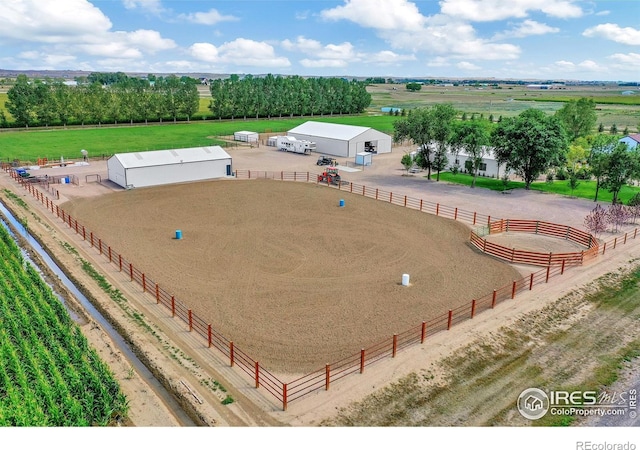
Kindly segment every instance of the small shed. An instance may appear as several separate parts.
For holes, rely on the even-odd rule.
[[[114,154],[107,162],[109,180],[125,188],[152,186],[221,178],[232,175],[232,158],[219,146],[188,148]]]
[[[234,132],[234,141],[238,141],[250,143],[258,142],[259,138],[259,134],[257,132],[247,131],[237,131],[239,132]]]
[[[372,164],[372,153],[366,152],[360,152],[356,154],[355,163],[357,165],[359,165],[368,166]]]

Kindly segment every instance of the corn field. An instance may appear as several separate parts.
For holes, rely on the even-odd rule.
[[[19,249],[5,229],[0,226],[0,426],[32,427],[37,426],[104,426],[112,424],[117,416],[124,417],[128,409],[127,400],[106,364],[101,360],[95,350],[89,347],[87,340],[50,288],[42,279],[34,267],[23,258]]]

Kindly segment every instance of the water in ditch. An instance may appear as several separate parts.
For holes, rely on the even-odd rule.
[[[37,241],[0,201],[0,225],[6,228],[21,249],[23,255],[34,267],[38,267],[17,240],[13,230],[26,240],[33,251],[37,253],[51,271],[59,278],[61,283],[70,291],[90,317],[101,326],[102,330],[107,333],[114,343],[125,356],[139,376],[145,380],[150,387],[162,400],[175,416],[181,426],[192,426],[196,425],[180,406],[171,394],[153,375],[137,357],[129,345],[115,329],[82,293],[66,275],[63,270],[59,267]],[[58,294],[56,294],[65,306],[72,318],[76,321],[82,320],[65,303],[63,298]]]

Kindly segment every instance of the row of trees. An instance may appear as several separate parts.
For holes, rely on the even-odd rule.
[[[311,116],[329,114],[352,114],[361,113],[371,104],[371,96],[366,90],[367,83],[354,80],[350,81],[340,78],[305,78],[298,76],[282,77],[269,74],[264,77],[255,77],[248,75],[241,79],[235,74],[228,78],[211,80],[210,89],[212,99],[209,107],[215,117],[221,119],[225,118],[256,117]]]
[[[630,200],[628,205],[616,204],[609,205],[606,209],[598,205],[586,216],[584,221],[585,227],[588,231],[596,236],[606,231],[610,228],[613,233],[617,232],[625,224],[631,221],[635,224],[637,219],[640,215],[640,194],[638,194]]]
[[[526,189],[530,188],[531,183],[553,168],[558,171],[569,171],[569,176],[574,182],[579,170],[583,178],[594,178],[597,184],[595,198],[597,202],[598,189],[604,188],[613,193],[613,204],[617,203],[620,189],[631,180],[640,178],[640,149],[633,150],[613,136],[600,134],[594,136],[590,134],[596,121],[595,104],[590,98],[567,102],[555,115],[548,115],[537,109],[529,109],[512,118],[505,118],[498,123],[482,120],[459,121],[457,111],[449,104],[437,104],[427,108],[420,108],[409,111],[406,117],[394,122],[394,141],[399,142],[410,138],[420,148],[413,163],[427,170],[427,176],[431,178],[431,170],[436,171],[438,182],[440,173],[449,166],[448,154],[456,159],[461,151],[465,151],[469,157],[474,186],[483,158],[491,153],[499,165],[506,164],[507,170],[513,171],[524,180]],[[454,163],[450,169],[454,171],[459,169]],[[403,158],[403,165],[409,163],[408,158]]]
[[[14,85],[7,93],[8,101],[4,104],[18,126],[40,126],[96,123],[97,124],[156,120],[186,118],[187,120],[197,112],[199,107],[199,97],[196,80],[188,77],[179,78],[175,76],[158,77],[153,84],[148,80],[136,78],[119,78],[109,85],[104,85],[100,81],[74,86],[70,86],[58,80],[36,80],[32,82],[24,75],[19,75]],[[6,117],[2,116],[3,126],[7,125]]]

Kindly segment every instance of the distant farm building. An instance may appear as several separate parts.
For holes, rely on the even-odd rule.
[[[355,158],[356,154],[363,152],[376,153],[391,153],[391,136],[368,127],[309,121],[290,130],[287,134],[297,139],[315,142],[317,152],[328,155],[340,157]]]
[[[628,90],[621,92],[621,95],[629,96],[630,95],[634,95],[636,92],[632,90]]]
[[[234,141],[239,141],[251,143],[256,142],[258,142],[259,138],[259,134],[257,132],[247,131],[239,131],[234,133]]]
[[[113,155],[107,162],[109,180],[125,188],[134,188],[204,180],[232,176],[232,158],[219,146],[188,148],[142,152],[122,153]]]

